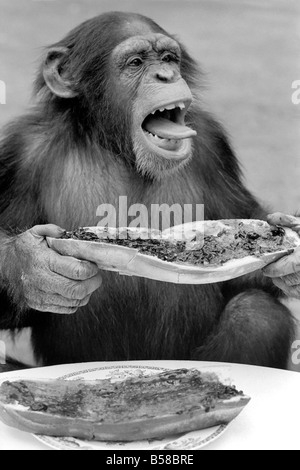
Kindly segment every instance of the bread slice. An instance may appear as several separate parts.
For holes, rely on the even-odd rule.
[[[28,432],[46,435],[76,437],[89,440],[108,441],[132,441],[165,437],[228,423],[238,416],[251,399],[233,387],[222,384],[215,375],[202,373],[194,369],[178,369],[140,378],[132,378],[114,384],[109,380],[86,381],[82,380],[20,380],[3,382],[0,388],[0,418],[5,424]]]

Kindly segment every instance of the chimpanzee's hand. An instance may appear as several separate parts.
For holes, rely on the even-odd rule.
[[[300,248],[298,248],[290,255],[283,258],[264,269],[264,274],[272,279],[276,286],[280,288],[287,296],[300,299]],[[289,227],[300,235],[300,218],[280,213],[276,213],[268,216],[268,222],[273,225],[277,225]]]
[[[60,238],[64,231],[55,225],[45,225],[34,227],[15,238],[13,242],[14,265],[14,279],[7,280],[15,283],[19,282],[23,297],[28,307],[39,311],[63,314],[75,313],[79,307],[87,305],[93,292],[101,286],[101,277],[95,264],[70,257],[63,257],[48,247],[45,237]],[[20,288],[14,285],[14,290]]]

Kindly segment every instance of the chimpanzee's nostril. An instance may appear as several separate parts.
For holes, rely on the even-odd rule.
[[[175,73],[172,71],[161,70],[156,73],[156,77],[159,81],[166,82],[171,82],[175,81]]]

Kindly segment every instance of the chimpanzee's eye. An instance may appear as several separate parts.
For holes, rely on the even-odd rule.
[[[168,53],[163,54],[161,59],[162,59],[163,62],[167,62],[168,63],[173,62],[177,62],[179,61],[178,57],[174,54],[168,52]]]
[[[139,67],[143,64],[143,60],[139,57],[135,57],[135,58],[129,60],[127,64],[128,66],[133,67]]]

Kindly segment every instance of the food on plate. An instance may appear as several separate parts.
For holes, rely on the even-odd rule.
[[[300,243],[299,238],[296,234],[279,227],[272,227],[267,222],[254,220],[224,220],[222,221],[206,221],[198,224],[198,229],[187,231],[191,238],[187,240],[177,239],[175,231],[169,230],[169,237],[163,233],[154,232],[150,238],[139,237],[139,231],[123,228],[118,230],[110,229],[91,228],[87,229],[81,228],[72,232],[65,232],[64,239],[110,244],[137,250],[141,254],[156,257],[163,261],[181,264],[188,264],[196,266],[220,266],[231,260],[244,258],[250,256],[259,258],[266,254],[292,250]],[[178,231],[177,234],[182,235],[182,231]],[[144,236],[143,229],[140,231]]]
[[[251,399],[232,386],[222,383],[215,374],[201,372],[195,369],[179,369],[166,371],[152,375],[130,378],[120,382],[114,382],[108,379],[95,381],[54,379],[44,380],[15,380],[3,382],[0,387],[0,419],[6,424],[27,432],[55,436],[75,437],[89,440],[108,441],[133,441],[146,439],[161,438],[228,423],[238,416]]]

